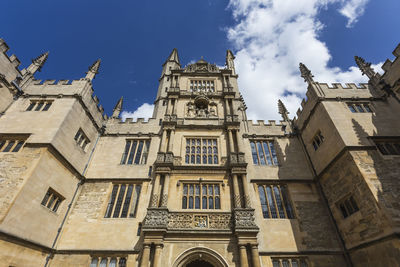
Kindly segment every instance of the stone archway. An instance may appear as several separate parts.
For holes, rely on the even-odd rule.
[[[180,255],[178,257],[172,267],[195,267],[199,266],[212,267],[228,267],[228,265],[221,255],[214,251],[208,248],[202,247],[195,247],[197,248],[192,248],[185,251]]]

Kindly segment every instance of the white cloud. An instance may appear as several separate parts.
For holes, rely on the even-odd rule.
[[[121,114],[121,118],[124,122],[126,119],[127,118],[133,118],[134,120],[134,121],[138,118],[145,118],[146,121],[147,119],[152,117],[154,106],[153,104],[144,103],[134,111],[133,112],[127,111],[123,111]]]
[[[363,15],[365,8],[366,5],[369,0],[350,0],[345,3],[343,7],[339,10],[340,13],[348,19],[347,27],[350,27],[354,25],[357,21],[359,16]]]
[[[318,35],[324,26],[317,17],[321,9],[330,8],[332,3],[339,3],[340,12],[345,9],[350,10],[350,6],[357,6],[357,11],[346,13],[349,23],[354,23],[367,1],[353,0],[253,0],[231,0],[229,5],[238,24],[227,29],[228,39],[234,44],[237,51],[235,60],[237,72],[240,76],[239,80],[239,86],[242,92],[248,108],[248,118],[253,119],[278,119],[277,106],[277,100],[281,98],[293,116],[300,105],[301,100],[305,93],[307,86],[300,76],[298,66],[301,61],[313,72],[316,81],[327,82],[366,82],[366,77],[362,75],[358,68],[353,66],[346,70],[342,70],[337,67],[328,67],[328,62],[332,57],[326,44],[320,40]]]

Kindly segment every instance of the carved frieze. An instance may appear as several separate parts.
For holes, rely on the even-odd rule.
[[[255,223],[254,209],[235,209],[234,214],[234,219],[235,229],[238,230],[257,230],[258,228],[256,224]]]
[[[170,213],[169,216],[168,229],[198,229],[205,230],[203,229],[216,230],[230,230],[232,224],[231,221],[231,217],[232,217],[230,213],[216,213],[208,214],[186,213]]]
[[[153,208],[155,209],[148,208],[147,214],[144,220],[144,222],[143,229],[148,228],[152,229],[163,228],[167,228],[168,222],[168,210],[166,209]]]

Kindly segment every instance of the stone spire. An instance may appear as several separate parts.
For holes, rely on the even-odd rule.
[[[376,74],[372,67],[371,68],[371,63],[366,62],[362,57],[355,56],[355,61],[361,71],[363,75],[365,74],[370,80]]]
[[[289,117],[288,116],[289,113],[287,109],[281,100],[279,98],[278,103],[278,108],[279,112],[281,115],[284,121],[290,121]]]
[[[49,51],[46,52],[38,56],[37,58],[33,59],[32,60],[32,64],[27,68],[28,73],[33,74],[37,71],[40,71],[42,67],[46,61],[48,57],[49,53]]]
[[[309,69],[302,63],[300,63],[299,66],[300,71],[302,79],[303,77],[304,79],[304,81],[309,83],[310,84],[314,82],[313,77],[314,77]]]
[[[227,69],[232,70],[233,74],[235,74],[235,70],[234,61],[235,58],[231,50],[227,50],[226,55],[226,65]]]
[[[89,68],[87,73],[86,74],[85,78],[90,80],[91,81],[93,80],[98,72],[100,66],[101,60],[99,59],[95,61]]]
[[[123,103],[123,97],[121,97],[117,103],[113,110],[112,118],[118,118],[122,109]]]
[[[166,64],[168,62],[176,62],[179,66],[180,64],[180,62],[177,49],[175,48],[174,48],[164,64]]]

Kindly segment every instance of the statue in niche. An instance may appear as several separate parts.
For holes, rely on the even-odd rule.
[[[198,108],[197,111],[197,117],[198,117],[202,118],[207,117],[207,113],[208,113],[206,108]]]
[[[217,115],[216,110],[216,106],[214,105],[210,105],[209,112],[209,116],[212,117],[216,117]]]
[[[189,102],[188,105],[187,112],[187,116],[189,117],[193,117],[195,116],[197,112],[196,111],[195,105],[191,102]]]

